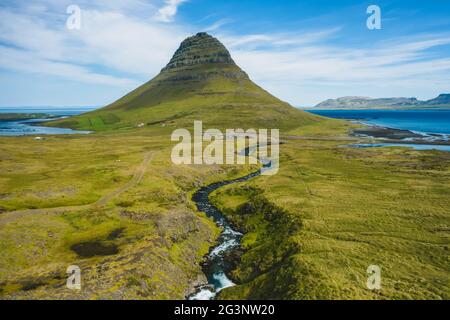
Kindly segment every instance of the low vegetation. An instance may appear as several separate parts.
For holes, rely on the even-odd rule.
[[[217,238],[219,230],[212,221],[196,211],[189,198],[189,193],[198,186],[217,180],[236,177],[247,173],[250,169],[245,167],[219,166],[173,166],[170,160],[170,137],[161,127],[162,133],[148,130],[138,133],[134,132],[81,136],[54,136],[38,142],[31,137],[0,137],[1,194],[0,235],[0,294],[3,298],[14,299],[30,298],[35,299],[71,298],[84,299],[183,299],[199,281],[204,281],[201,265],[202,259]],[[129,182],[148,151],[154,154],[140,182],[123,193],[108,197]],[[82,271],[82,291],[66,289],[66,268],[71,265],[78,265]],[[111,198],[108,202],[101,204],[96,203],[101,198]]]
[[[237,186],[230,186],[216,191],[212,198],[213,202],[227,214],[230,219],[246,232],[243,242],[244,253],[240,263],[233,275],[239,286],[224,290],[219,297],[223,299],[445,299],[450,298],[448,253],[449,247],[449,227],[450,153],[435,151],[417,151],[407,148],[387,148],[357,149],[343,147],[331,137],[330,141],[303,139],[286,139],[282,146],[280,171],[278,175],[256,179]],[[370,265],[381,266],[382,290],[369,290],[365,284],[369,275],[365,272]]]
[[[242,175],[252,170],[244,166],[173,166],[170,160],[170,127],[158,127],[82,136],[58,136],[36,141],[29,137],[5,137],[0,139],[1,190],[0,241],[0,285],[3,298],[120,298],[157,299],[184,298],[194,285],[204,280],[200,265],[203,257],[214,243],[219,231],[211,221],[197,211],[189,198],[195,189],[208,183]],[[221,292],[220,298],[279,299],[378,299],[449,298],[448,273],[450,154],[437,151],[417,151],[407,148],[381,148],[359,149],[342,147],[354,139],[344,134],[353,126],[343,122],[329,121],[284,132],[282,136],[280,172],[274,176],[262,176],[248,182],[221,188],[212,195],[212,199],[245,234],[242,245],[243,253],[232,276],[239,285]],[[101,206],[94,202],[128,183],[147,152],[155,153],[140,183]],[[66,268],[73,264],[80,266],[83,273],[83,290],[77,292],[65,288]],[[377,264],[382,269],[382,290],[372,291],[366,288],[367,266]],[[45,209],[66,206],[62,211]]]
[[[253,169],[249,166],[173,165],[170,159],[171,147],[170,135],[176,128],[192,128],[195,119],[203,121],[204,128],[281,129],[280,173],[220,188],[212,196],[212,200],[244,234],[242,252],[232,276],[238,285],[224,290],[218,296],[223,299],[449,299],[450,153],[435,151],[415,151],[406,147],[354,149],[345,146],[359,139],[347,135],[355,124],[319,117],[296,109],[260,88],[234,63],[225,47],[207,34],[199,34],[185,40],[167,67],[154,79],[107,107],[75,117],[56,120],[49,125],[91,130],[96,133],[80,136],[49,136],[39,141],[29,137],[0,137],[0,297],[7,299],[183,299],[196,285],[206,282],[200,266],[203,258],[214,244],[220,231],[211,220],[197,210],[191,200],[192,193],[203,185],[246,175]],[[382,271],[382,289],[373,291],[366,287],[367,267],[378,264]],[[82,289],[77,291],[66,288],[67,268],[75,264],[82,269]]]

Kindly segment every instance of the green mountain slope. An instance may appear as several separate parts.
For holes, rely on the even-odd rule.
[[[183,41],[166,67],[153,79],[110,105],[98,110],[68,119],[51,122],[51,126],[61,126],[89,130],[102,130],[148,126],[157,126],[174,124],[178,126],[192,124],[194,120],[202,120],[206,125],[219,127],[255,126],[269,128],[292,128],[319,120],[320,118],[301,111],[276,98],[252,82],[246,73],[236,65],[227,49],[215,38],[205,33],[200,33]]]

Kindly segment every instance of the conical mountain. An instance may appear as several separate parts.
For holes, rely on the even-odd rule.
[[[201,120],[208,126],[220,128],[254,127],[263,128],[292,128],[318,120],[318,117],[303,112],[276,98],[252,82],[247,74],[236,65],[227,49],[221,42],[206,33],[199,33],[184,40],[169,62],[156,77],[110,105],[96,111],[61,121],[56,121],[52,125],[64,126],[92,130],[103,130],[126,127],[171,125],[176,126],[192,124],[194,120]]]

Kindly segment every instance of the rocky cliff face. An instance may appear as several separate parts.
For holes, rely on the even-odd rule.
[[[167,65],[162,71],[172,70],[195,65],[220,63],[223,64],[235,64],[226,48],[216,39],[206,33],[199,33],[196,35],[188,38],[184,40]]]
[[[106,107],[70,119],[53,122],[54,125],[87,130],[98,130],[91,124],[99,122],[91,119],[107,119],[103,130],[111,130],[115,128],[169,125],[181,127],[191,126],[195,120],[202,120],[204,124],[214,128],[232,128],[236,127],[255,128],[295,128],[301,125],[321,121],[317,116],[301,111],[278,99],[254,83],[248,76],[233,60],[229,52],[219,40],[205,33],[199,33],[183,41],[169,62],[157,76]]]
[[[168,76],[173,80],[181,80],[206,79],[215,75],[220,75],[229,78],[248,78],[247,74],[238,67],[233,60],[229,52],[222,43],[215,38],[206,33],[199,33],[194,36],[188,38],[183,41],[178,49],[173,56],[169,63],[161,70],[161,74]],[[182,75],[188,73],[190,75]]]

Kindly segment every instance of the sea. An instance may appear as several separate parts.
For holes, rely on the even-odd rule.
[[[46,135],[73,134],[87,134],[91,132],[87,131],[74,130],[66,128],[58,128],[41,126],[38,124],[50,119],[43,118],[41,119],[19,120],[8,120],[4,121],[0,120],[0,136],[18,136],[33,135],[37,136]],[[50,115],[54,120],[54,117],[62,118],[80,114],[96,109],[92,107],[11,107],[0,107],[0,113],[35,113]]]
[[[342,119],[346,119],[366,124],[398,129],[409,130],[422,135],[438,134],[445,138],[450,138],[450,109],[407,110],[314,110],[309,109],[308,112],[328,117]],[[39,122],[45,121],[47,119],[33,119],[26,120],[0,121],[0,136],[42,135],[55,134],[85,134],[89,131],[81,131],[64,128],[55,128],[39,126]],[[75,115],[94,110],[96,107],[0,107],[0,113],[40,113],[60,117],[66,117]],[[423,149],[425,145],[416,147]]]
[[[446,141],[450,141],[450,109],[428,109],[406,110],[308,110],[307,112],[332,118],[345,119],[369,125],[373,125],[388,128],[407,130],[411,131],[424,137],[423,141],[434,141],[438,139]],[[446,145],[428,144],[413,144],[376,143],[372,144],[356,144],[352,146],[362,148],[373,147],[403,146],[413,148],[417,150],[433,150],[450,151],[450,146]]]
[[[450,134],[450,109],[444,109],[440,110],[436,109],[430,110],[423,109],[419,110],[374,110],[306,110],[312,113],[333,118],[354,120],[366,124],[397,129],[408,130],[419,133],[430,134]]]

